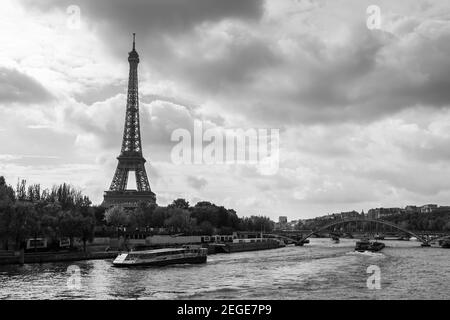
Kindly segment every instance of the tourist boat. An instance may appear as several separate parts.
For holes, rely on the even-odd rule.
[[[297,241],[295,244],[295,246],[304,246],[302,245],[306,244],[310,243],[310,240],[308,239],[306,239],[302,241]]]
[[[440,244],[442,248],[450,248],[450,239],[444,239]]]
[[[374,241],[374,242],[369,241],[367,238],[363,238],[365,239],[361,239],[361,241],[357,241],[356,244],[355,251],[362,252],[366,251],[375,252],[382,250],[385,246],[385,244],[381,242]]]
[[[180,248],[167,248],[142,251],[133,251],[126,253],[119,254],[113,262],[113,265],[119,267],[146,266],[162,266],[174,264],[195,264],[206,263],[208,249],[197,246],[185,246]]]

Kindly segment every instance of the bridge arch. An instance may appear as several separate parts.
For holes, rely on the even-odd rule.
[[[389,226],[408,234],[415,237],[420,241],[423,243],[428,244],[428,241],[421,236],[418,235],[413,232],[400,227],[392,223],[383,220],[377,219],[372,219],[364,218],[366,219],[356,218],[346,218],[348,219],[344,219],[330,223],[308,234],[299,241],[302,242],[310,237],[315,233],[325,230],[331,227],[350,222],[369,222],[378,223]]]

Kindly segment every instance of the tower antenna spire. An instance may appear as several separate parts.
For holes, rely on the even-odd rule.
[[[135,37],[136,33],[133,33],[133,50],[135,50]]]

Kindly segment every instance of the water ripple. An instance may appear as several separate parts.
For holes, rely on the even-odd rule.
[[[381,253],[359,253],[353,251],[355,241],[343,239],[339,245],[331,244],[329,239],[312,239],[310,245],[262,251],[211,255],[206,265],[180,265],[156,268],[120,269],[112,267],[110,260],[99,260],[73,263],[81,269],[81,289],[73,289],[67,286],[68,277],[67,268],[70,264],[66,263],[54,263],[38,265],[10,266],[0,267],[0,299],[432,299],[447,299],[450,289],[449,250],[438,248],[421,248],[417,242],[386,241],[387,246]],[[369,290],[366,285],[367,279],[371,275],[366,272],[369,265],[378,265],[381,271],[381,290]]]

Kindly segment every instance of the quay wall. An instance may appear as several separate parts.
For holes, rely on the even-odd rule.
[[[30,263],[43,263],[54,262],[75,261],[92,260],[99,259],[112,259],[116,257],[119,252],[115,251],[110,252],[86,252],[64,253],[40,253],[26,254],[22,256],[18,254],[14,255],[0,257],[0,265],[21,264],[23,258],[23,263],[27,264]]]

